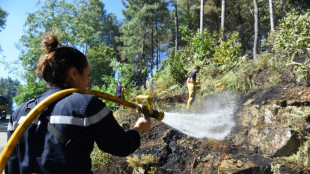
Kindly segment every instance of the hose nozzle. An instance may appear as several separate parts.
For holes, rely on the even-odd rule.
[[[154,110],[154,112],[152,116],[150,117],[157,119],[155,120],[159,121],[163,120],[164,116],[164,112],[161,110]]]
[[[140,112],[144,114],[145,117],[151,117],[157,120],[158,121],[159,121],[163,120],[164,116],[164,112],[161,110],[156,110],[151,107],[151,100],[149,96],[144,96],[140,95],[136,97],[136,100],[139,105],[141,109]],[[141,99],[146,99],[148,102],[148,104],[141,104],[140,98]]]

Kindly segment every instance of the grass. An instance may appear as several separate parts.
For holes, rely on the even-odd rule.
[[[112,165],[115,161],[115,159],[113,155],[106,153],[100,150],[96,144],[95,144],[94,148],[91,154],[92,165],[95,166],[108,166]]]
[[[135,171],[141,170],[147,171],[147,173],[151,174],[155,172],[157,167],[156,168],[159,158],[153,155],[149,154],[142,154],[140,159],[136,156],[131,157],[127,157],[127,161],[129,165],[129,166],[133,167]]]

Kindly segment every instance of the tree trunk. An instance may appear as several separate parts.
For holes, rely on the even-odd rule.
[[[273,33],[274,29],[274,25],[273,10],[273,5],[272,0],[269,0],[270,15],[270,20],[271,30]]]
[[[204,8],[204,2],[205,1],[201,0],[201,4],[200,15],[200,33],[202,33],[203,29],[203,22]]]
[[[175,56],[178,49],[178,20],[177,5],[177,0],[174,0],[175,14],[174,13],[175,21],[175,52],[174,54]]]
[[[151,70],[150,71],[152,77],[153,75],[154,61],[154,27],[152,27],[151,38],[151,53],[150,60],[151,58],[150,62],[151,66]]]
[[[160,69],[158,68],[159,62],[159,36],[158,23],[156,26],[156,70]]]
[[[191,29],[191,25],[190,14],[190,5],[189,1],[191,0],[187,0],[187,18],[188,22],[187,20],[188,25],[188,29]]]
[[[141,45],[142,49],[141,55],[142,57],[142,61],[145,61],[145,38],[146,34],[144,30],[143,34],[142,43],[142,47]]]
[[[145,67],[147,68],[146,52],[145,49],[146,45],[145,47],[146,33],[146,31],[143,32],[142,45],[142,61],[146,62],[145,63]],[[143,86],[146,87],[146,78],[143,74],[142,77],[141,84],[142,82],[142,84],[139,85],[142,85],[143,84]]]
[[[254,15],[255,23],[254,30],[255,32],[254,37],[253,52],[253,59],[256,59],[257,57],[257,48],[258,32],[258,13],[257,0],[253,0],[254,8]]]
[[[221,15],[221,26],[222,32],[224,32],[224,28],[225,16],[225,0],[222,0]]]

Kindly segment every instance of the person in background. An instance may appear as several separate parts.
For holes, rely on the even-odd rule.
[[[120,81],[119,80],[118,85],[115,91],[118,98],[120,98],[124,100],[125,100],[124,95],[125,86],[122,86],[122,82]],[[116,104],[116,109],[117,111],[120,107],[120,105],[118,104]]]
[[[194,69],[194,73],[193,71],[189,76],[187,80],[188,94],[189,95],[187,103],[187,108],[188,110],[194,101],[196,93],[196,88],[195,86],[197,85],[196,78],[196,74],[199,73],[200,69],[200,66],[196,65],[195,65]]]
[[[27,129],[20,139],[12,154],[9,159],[4,172],[9,174],[50,173],[64,174],[71,173],[92,173],[91,169],[92,167],[90,155],[94,147],[94,141],[100,150],[118,156],[126,156],[135,151],[140,145],[140,135],[150,129],[151,123],[150,119],[139,118],[132,130],[126,131],[119,125],[115,119],[111,110],[96,96],[87,94],[73,93],[49,105]],[[59,43],[57,37],[52,34],[48,34],[42,37],[42,49],[45,53],[40,58],[37,67],[37,75],[41,76],[49,85],[50,89],[46,92],[40,95],[37,99],[28,101],[20,106],[12,115],[9,122],[7,135],[9,139],[19,123],[25,116],[33,106],[58,91],[69,88],[78,88],[87,89],[90,85],[89,81],[90,69],[86,56],[75,48],[64,46],[58,47]]]
[[[122,82],[120,81],[119,80],[118,85],[115,92],[116,92],[118,98],[124,99],[124,97],[123,93],[125,89],[125,86],[122,86]]]

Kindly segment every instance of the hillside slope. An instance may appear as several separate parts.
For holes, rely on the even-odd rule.
[[[200,139],[188,136],[168,126],[161,122],[157,122],[155,126],[147,133],[142,136],[142,143],[140,148],[129,158],[117,158],[117,163],[118,169],[109,170],[104,172],[102,170],[94,173],[116,172],[121,173],[170,173],[172,174],[183,173],[271,173],[275,172],[282,173],[294,173],[307,171],[309,158],[308,153],[308,142],[307,137],[309,130],[308,128],[310,99],[310,88],[303,86],[297,86],[293,84],[281,84],[268,89],[262,89],[239,95],[239,106],[237,111],[234,116],[236,124],[231,133],[223,140],[219,141],[206,138]]]

